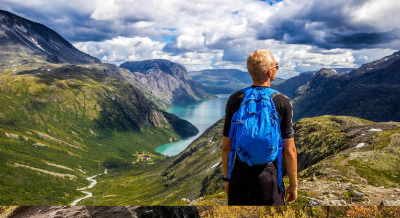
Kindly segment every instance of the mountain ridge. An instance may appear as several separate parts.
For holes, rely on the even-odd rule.
[[[300,92],[293,98],[293,103],[295,108],[294,115],[295,120],[305,117],[315,116],[327,114],[338,115],[346,115],[355,116],[375,121],[400,121],[400,114],[397,109],[400,108],[399,99],[400,94],[399,90],[400,72],[400,62],[399,51],[393,54],[368,64],[363,65],[359,68],[347,74],[341,75],[328,72],[321,70],[306,84],[299,88]],[[374,69],[367,66],[378,66]],[[369,71],[364,71],[367,67]]]
[[[152,60],[136,61],[126,62],[120,65],[120,67],[129,70],[132,75],[125,75],[126,79],[134,83],[141,83],[144,89],[146,89],[152,95],[169,105],[175,104],[192,103],[204,99],[209,99],[215,96],[208,94],[198,87],[197,83],[192,80],[188,75],[186,69],[183,65],[162,59],[154,59]]]
[[[82,52],[77,49],[70,43],[54,31],[42,24],[34,22],[16,15],[8,11],[0,10],[0,44],[4,50],[10,53],[28,52],[33,54],[43,61],[54,63],[71,63],[78,64],[101,63],[100,60]],[[33,57],[26,56],[22,60],[31,59]],[[5,64],[3,60],[1,64]],[[15,60],[9,60],[15,62]]]
[[[17,205],[69,204],[78,197],[82,197],[83,193],[76,188],[88,186],[88,176],[98,174],[106,169],[122,169],[133,162],[142,166],[168,157],[156,153],[155,148],[163,144],[179,140],[183,137],[191,136],[198,133],[197,128],[173,114],[163,111],[141,91],[139,86],[126,80],[123,75],[128,72],[111,64],[105,64],[78,50],[54,31],[42,25],[17,16],[8,12],[0,11],[0,44],[2,48],[0,55],[0,96],[2,100],[0,107],[0,197],[0,204]],[[143,162],[140,152],[146,152],[150,162]]]

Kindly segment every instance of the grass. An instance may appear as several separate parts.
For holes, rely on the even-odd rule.
[[[364,125],[369,122],[357,118],[341,116],[320,116],[322,117],[306,118],[298,121],[294,124],[296,144],[299,160],[299,170],[302,170],[315,164],[322,160],[350,147],[349,139],[347,137],[347,133],[344,131],[341,123],[346,123],[350,125]]]
[[[179,135],[170,128],[168,123],[159,122],[157,129],[141,117],[146,115],[143,111],[150,102],[145,102],[132,86],[115,77],[108,76],[98,71],[77,67],[56,69],[42,74],[0,75],[0,97],[1,101],[0,110],[0,205],[66,205],[84,194],[75,189],[89,185],[86,177],[103,172],[105,167],[117,169],[128,167],[135,157],[131,155],[139,151],[144,151],[152,153],[153,159],[158,161],[166,158],[155,152],[155,148],[168,142],[171,137],[179,139]],[[22,167],[16,167],[15,163],[24,165],[57,173],[71,174],[77,177],[73,180],[57,177]]]
[[[222,136],[220,134],[224,122],[220,121],[210,128],[179,155],[175,157],[162,160],[154,165],[143,165],[112,171],[109,175],[99,178],[99,184],[93,189],[94,197],[81,202],[86,205],[187,205],[186,201],[180,199],[185,198],[191,201],[203,197],[205,197],[195,204],[204,205],[218,205],[224,202],[223,186],[219,178],[222,173],[220,165],[209,171],[210,166],[220,160],[220,149]],[[350,143],[348,138],[349,134],[339,122],[344,121],[348,123],[347,129],[356,126],[362,126],[368,128],[373,122],[351,117],[344,117],[324,116],[303,121],[297,133],[303,133],[302,138],[304,145],[317,149],[316,145],[311,143],[324,141],[322,151],[316,149],[314,155],[321,157],[318,153],[327,154],[324,149],[332,146],[337,149],[322,159],[322,163],[329,163],[330,167],[337,169],[340,176],[337,180],[343,182],[355,182],[346,177],[348,165],[343,165],[343,161],[348,159],[350,150],[346,150]],[[299,191],[299,197],[295,205],[303,206],[309,201],[307,197],[318,198],[315,193]],[[317,164],[313,165],[299,174],[303,176],[310,176],[312,172],[325,170],[318,160]],[[379,142],[388,143],[386,138],[397,131],[388,129],[389,133],[376,133],[383,137],[377,136],[373,138]],[[312,140],[325,133],[325,138],[314,141]],[[289,184],[287,177],[283,179],[285,184]],[[377,165],[385,160],[379,158]],[[388,181],[397,181],[392,178],[387,178]],[[344,142],[345,146],[335,143]],[[308,134],[309,129],[315,129]],[[332,121],[333,117],[339,120]],[[360,168],[356,167],[357,174]],[[327,177],[328,180],[336,177]],[[393,170],[398,169],[393,166]]]
[[[330,175],[329,180],[336,179],[335,175],[341,175],[338,181],[343,182],[359,183],[364,182],[355,178],[348,178],[349,167],[353,167],[356,173],[370,184],[376,186],[395,187],[399,187],[400,181],[399,168],[400,158],[398,155],[400,152],[399,148],[394,146],[388,147],[391,141],[391,136],[399,132],[399,128],[393,125],[387,124],[378,124],[385,127],[382,132],[368,132],[368,129],[376,128],[375,123],[361,119],[348,117],[343,117],[321,116],[323,117],[309,118],[300,120],[296,125],[299,130],[299,140],[296,139],[296,144],[299,147],[298,152],[300,162],[308,161],[311,165],[301,172],[299,176],[308,177],[313,173],[324,174],[326,168],[332,168],[337,171],[334,175]],[[351,145],[357,144],[361,141],[367,140],[367,146],[357,149],[351,148]],[[311,157],[315,158],[318,157],[326,157],[319,161],[312,162],[303,159]],[[320,140],[324,140],[324,144],[319,141],[314,139],[318,137],[313,135],[320,135]],[[328,154],[325,148],[330,148],[333,150]],[[339,125],[343,121],[347,123],[346,125]],[[357,128],[364,130],[362,132],[356,131]],[[357,157],[349,159],[351,154]],[[306,144],[308,147],[301,147]],[[306,133],[311,130],[310,134]],[[364,131],[367,133],[360,134]]]
[[[392,154],[388,152],[377,152],[373,157],[369,157],[369,162],[364,162],[363,160],[357,159],[351,160],[347,162],[352,166],[355,167],[355,171],[362,177],[368,180],[368,183],[375,186],[394,187],[399,187],[400,181],[400,173],[398,169],[400,169],[400,157],[396,154]]]
[[[212,168],[213,165],[220,160],[220,153],[219,151],[222,138],[220,131],[223,125],[223,120],[220,120],[187,148],[176,157],[169,157],[164,159],[154,160],[154,164],[150,165],[144,162],[140,162],[131,165],[127,168],[111,170],[108,174],[98,178],[98,183],[92,190],[94,197],[81,202],[82,205],[170,205],[183,204],[180,199],[185,198],[194,200],[201,196],[213,195],[223,189],[223,184],[220,179],[221,172],[220,166]]]
[[[65,205],[83,194],[75,189],[89,185],[86,177],[103,172],[106,167],[110,169],[108,174],[97,177],[98,184],[91,191],[94,197],[81,201],[81,205],[169,205],[182,204],[181,199],[186,198],[193,200],[201,196],[211,205],[225,199],[220,193],[223,189],[223,184],[220,179],[221,171],[220,156],[223,120],[218,122],[176,157],[166,157],[155,153],[155,147],[168,142],[171,137],[179,139],[179,135],[172,131],[169,125],[161,120],[156,128],[148,123],[145,104],[140,100],[141,96],[134,96],[136,89],[116,78],[107,76],[88,69],[73,68],[78,71],[70,70],[38,76],[28,74],[0,76],[0,97],[3,101],[0,105],[0,196],[0,205]],[[332,164],[344,174],[347,166],[341,166],[342,161],[348,158],[348,154],[341,152],[350,147],[348,133],[343,130],[341,122],[345,122],[351,126],[374,124],[369,121],[350,117],[324,116],[300,120],[296,124],[296,142],[304,169],[332,157]],[[395,186],[399,183],[399,156],[386,150],[390,135],[399,129],[376,133],[375,141],[379,152],[366,163],[357,159],[348,162],[363,177],[373,185]],[[76,176],[75,180],[64,179],[24,168],[15,167],[15,163],[59,173],[66,173]],[[139,151],[151,153],[153,164],[141,161],[133,164],[137,159],[134,155]],[[304,205],[308,200],[304,196],[312,196],[312,193],[299,193],[297,204]],[[51,163],[74,169],[72,171],[45,163]],[[304,171],[309,173],[319,168],[315,166]]]
[[[394,134],[399,132],[399,128],[395,128],[391,129],[380,132],[375,133],[374,137],[374,141],[371,147],[363,148],[363,151],[373,151],[373,155],[370,155],[363,158],[358,158],[348,161],[349,164],[354,167],[356,172],[362,177],[368,180],[368,183],[375,186],[394,187],[400,187],[400,173],[398,169],[400,169],[400,158],[398,154],[400,153],[400,149],[397,147],[391,147],[392,150],[388,150],[386,149],[390,143],[390,137]],[[363,160],[365,159],[369,160],[366,162]]]

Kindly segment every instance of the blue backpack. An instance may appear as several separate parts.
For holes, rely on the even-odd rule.
[[[231,178],[231,174],[235,156],[235,152],[237,152],[239,158],[249,166],[266,164],[275,161],[277,158],[278,166],[278,182],[279,186],[283,191],[282,174],[282,151],[283,143],[280,130],[280,121],[274,104],[272,98],[272,94],[278,91],[269,88],[257,87],[256,88],[249,87],[242,89],[245,95],[238,111],[233,114],[229,136],[232,140],[231,149],[229,156],[229,163],[228,178]]]

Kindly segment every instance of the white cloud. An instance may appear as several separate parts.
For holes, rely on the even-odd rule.
[[[74,43],[74,46],[81,50],[85,52],[93,55],[97,57],[103,57],[101,61],[116,63],[121,63],[127,61],[136,60],[140,60],[156,58],[165,44],[157,41],[154,41],[147,37],[136,37],[130,38],[122,37],[118,37],[110,40],[106,40],[101,42],[92,42],[94,41]]]
[[[400,49],[399,35],[393,34],[388,42],[381,42],[378,47],[361,44],[359,49],[344,47],[339,43],[337,47],[328,49],[323,47],[327,37],[332,40],[341,28],[350,33],[369,32],[396,32],[400,25],[400,5],[388,0],[370,0],[366,1],[348,0],[326,1],[322,0],[300,1],[287,0],[271,5],[264,1],[248,0],[195,0],[191,1],[177,0],[88,0],[84,1],[72,0],[34,0],[30,1],[16,0],[3,0],[0,7],[18,12],[35,21],[35,18],[74,41],[76,47],[107,62],[120,64],[125,61],[162,58],[181,63],[191,70],[206,68],[226,68],[233,67],[245,70],[245,61],[249,53],[257,49],[270,49],[273,53],[281,66],[280,72],[284,78],[295,75],[301,71],[318,69],[323,66],[340,67],[355,67],[365,62],[369,62],[391,53],[396,49]],[[289,21],[304,23],[304,28],[299,31]],[[270,38],[259,40],[260,33],[273,32]],[[163,40],[165,36],[173,36],[173,39]],[[344,38],[341,42],[349,43]],[[333,40],[329,45],[336,45]],[[282,33],[281,38],[275,36]]]
[[[123,37],[117,37],[112,39],[99,42],[92,41],[75,43],[74,46],[86,53],[88,53],[100,58],[103,62],[112,63],[118,65],[127,61],[135,61],[151,59],[167,59],[171,61],[180,63],[186,66],[190,70],[195,70],[198,68],[210,68],[215,58],[222,55],[211,53],[187,52],[175,55],[170,54],[162,51],[165,43],[153,40],[148,37],[135,37],[131,38]]]

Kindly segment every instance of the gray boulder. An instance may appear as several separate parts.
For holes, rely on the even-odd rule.
[[[320,206],[322,205],[322,201],[314,198],[309,197],[305,197],[310,201],[305,205],[308,206]]]
[[[356,190],[354,190],[354,195],[355,193],[354,200],[361,200],[365,195],[365,194]]]
[[[400,206],[400,200],[397,201],[383,200],[380,205],[381,206]]]
[[[329,205],[334,206],[344,206],[346,205],[346,201],[344,200],[332,200],[328,202]]]

